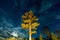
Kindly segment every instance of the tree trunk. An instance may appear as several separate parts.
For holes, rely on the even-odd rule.
[[[29,40],[31,40],[31,23],[28,24],[30,24],[29,29]]]

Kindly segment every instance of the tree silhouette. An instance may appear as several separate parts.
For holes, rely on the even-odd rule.
[[[55,32],[58,39],[59,40],[60,38],[60,30],[56,30]]]
[[[60,35],[60,30],[56,30],[56,32],[58,35],[59,37]]]
[[[44,26],[43,28],[44,34],[47,34],[47,38],[44,39],[46,40],[50,40],[51,39],[51,35],[50,30],[48,26]]]
[[[43,30],[45,34],[49,34],[50,32],[50,30],[48,26],[45,26],[44,25]]]
[[[30,12],[26,12],[23,16],[22,14],[22,21],[23,23],[21,25],[23,29],[25,29],[29,30],[29,34],[28,32],[29,36],[29,40],[31,40],[31,38],[32,34],[36,34],[36,32],[37,28],[35,28],[41,24],[37,22],[38,18],[35,16],[34,16],[32,11],[28,11]]]

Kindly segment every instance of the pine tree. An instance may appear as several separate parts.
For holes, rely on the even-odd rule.
[[[37,22],[38,20],[39,19],[35,16],[34,16],[32,11],[28,11],[30,12],[26,12],[23,16],[22,14],[22,24],[21,25],[23,29],[25,29],[29,30],[29,34],[28,32],[29,36],[29,40],[31,40],[31,38],[32,34],[36,34],[37,32],[36,33],[37,28],[35,28],[41,24]],[[34,30],[34,31],[33,32],[33,30]]]
[[[43,37],[41,33],[40,32],[39,40],[43,40]]]

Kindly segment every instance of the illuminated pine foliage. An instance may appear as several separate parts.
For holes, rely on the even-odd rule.
[[[23,18],[22,23],[21,25],[23,29],[25,29],[29,30],[29,40],[31,40],[31,38],[32,34],[36,34],[37,27],[36,29],[36,27],[40,25],[37,21],[38,21],[38,18],[35,16],[34,16],[32,11],[28,11],[30,12],[26,12],[23,16],[22,14],[22,20]],[[34,31],[33,32],[33,30],[34,30]]]
[[[41,33],[39,39],[39,40],[43,40],[43,37]]]

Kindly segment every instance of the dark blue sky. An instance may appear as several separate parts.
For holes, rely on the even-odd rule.
[[[7,27],[7,25],[8,25],[8,28],[7,29],[9,28],[11,30],[12,28],[18,28],[14,30],[17,30],[19,27],[21,23],[21,15],[24,14],[26,11],[32,10],[34,13],[39,18],[39,21],[38,22],[40,22],[41,25],[38,27],[37,32],[38,34],[35,35],[35,37],[38,37],[39,34],[40,34],[40,32],[43,32],[42,30],[43,30],[43,28],[44,26],[48,26],[50,29],[51,32],[55,32],[56,30],[60,30],[60,0],[0,0],[0,30],[3,31],[3,34],[5,31],[2,30],[7,30],[3,28]],[[12,27],[11,25],[13,25]],[[5,33],[4,35],[6,35]],[[9,25],[8,25],[9,24]],[[11,31],[12,32],[12,31]],[[2,33],[1,33],[2,34]]]

